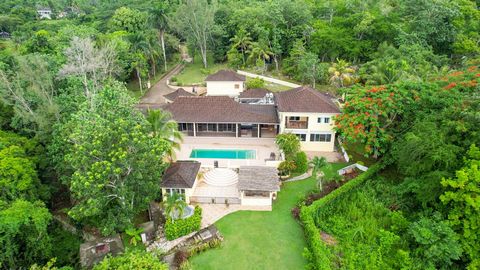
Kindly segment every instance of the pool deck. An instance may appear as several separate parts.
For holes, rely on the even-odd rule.
[[[177,160],[196,160],[202,163],[202,167],[213,167],[215,159],[219,162],[219,167],[224,167],[235,168],[244,165],[265,165],[265,159],[269,159],[272,152],[279,158],[279,150],[275,143],[275,138],[241,138],[219,137],[184,137],[183,143],[181,143],[181,149],[175,153]],[[190,158],[190,154],[193,149],[226,149],[249,150],[254,150],[256,153],[256,159],[218,159]]]

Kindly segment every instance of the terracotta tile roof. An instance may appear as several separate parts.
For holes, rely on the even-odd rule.
[[[260,123],[269,124],[278,123],[277,113],[274,105],[259,105],[241,104],[226,96],[196,96],[192,97],[177,97],[174,102],[165,106],[165,110],[170,111],[177,122],[184,123]]]
[[[180,96],[195,96],[194,94],[187,91],[182,88],[180,88],[175,91],[165,95],[163,95],[165,98],[171,101],[172,101],[176,100],[174,99]]]
[[[268,93],[270,93],[270,91],[266,89],[260,88],[255,88],[253,89],[249,89],[242,92],[240,94],[238,98],[243,99],[260,99],[264,97]]]
[[[160,186],[164,188],[192,188],[195,182],[198,172],[200,168],[200,163],[196,161],[177,161],[172,163],[169,168],[164,172]]]
[[[241,166],[239,169],[239,176],[238,189],[242,191],[246,190],[263,191],[280,191],[280,185],[278,173],[277,168],[273,167],[261,166]]]
[[[219,70],[219,71],[215,73],[208,76],[205,81],[246,81],[246,77],[235,72],[236,71],[228,70]]]
[[[295,88],[287,91],[275,93],[275,100],[277,104],[278,111],[283,112],[304,112],[327,113],[340,113],[339,108],[335,104],[330,97],[316,90],[306,86]]]

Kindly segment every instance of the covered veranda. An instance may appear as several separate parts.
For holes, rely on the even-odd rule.
[[[179,123],[178,125],[179,131],[182,131],[186,136],[201,137],[243,137],[266,138],[274,138],[278,134],[279,126],[278,124],[264,123]]]

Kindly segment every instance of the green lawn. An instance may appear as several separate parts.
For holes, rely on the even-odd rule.
[[[216,225],[225,238],[220,248],[210,250],[193,257],[191,262],[193,269],[304,269],[306,262],[302,255],[303,250],[306,244],[301,226],[297,222],[291,215],[291,210],[309,191],[315,189],[316,183],[313,178],[283,184],[271,212],[241,211],[230,214],[218,221]],[[342,167],[346,164],[333,164],[334,168]]]
[[[210,55],[208,58],[208,68],[204,69],[203,63],[200,56],[198,55],[194,58],[194,63],[187,63],[184,69],[179,74],[175,76],[179,85],[203,84],[205,79],[208,75],[216,72],[221,69],[228,69],[227,63],[214,63],[213,59]]]

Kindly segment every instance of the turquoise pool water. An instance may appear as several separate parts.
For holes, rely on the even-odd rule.
[[[227,149],[194,149],[191,153],[190,158],[198,158],[221,159],[254,159],[256,158],[256,154],[254,150],[247,150]]]

